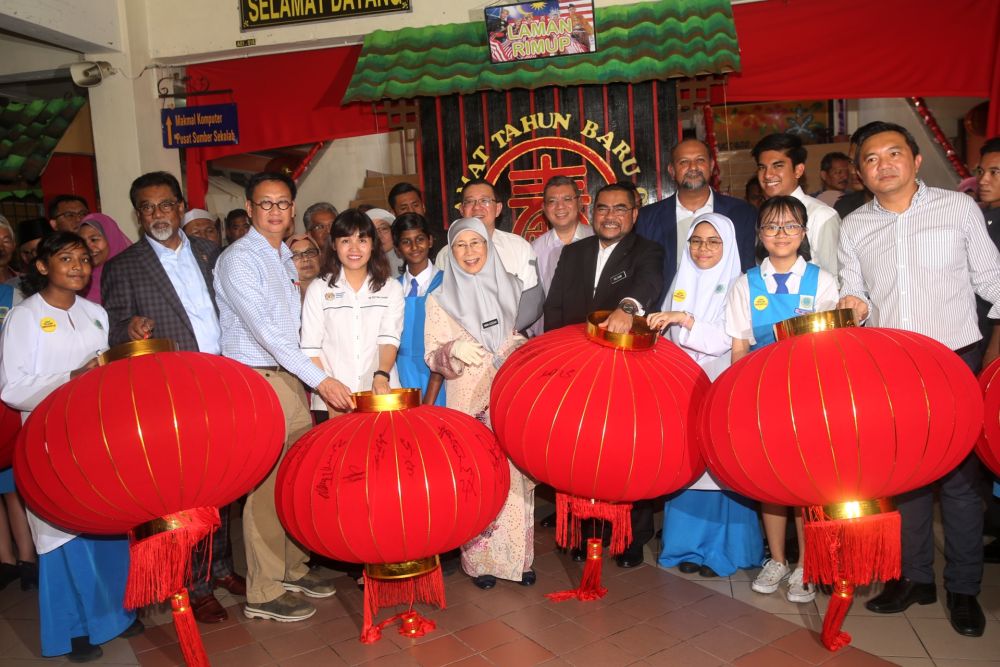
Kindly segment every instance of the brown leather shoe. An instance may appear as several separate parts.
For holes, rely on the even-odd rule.
[[[228,614],[213,593],[206,596],[198,598],[191,598],[190,602],[196,620],[202,623],[210,624],[223,622],[228,619]]]
[[[215,578],[214,582],[214,586],[223,588],[233,595],[246,596],[246,582],[245,578],[234,573],[231,573],[225,577],[219,578]]]

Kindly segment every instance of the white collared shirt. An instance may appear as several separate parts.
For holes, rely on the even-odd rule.
[[[598,252],[596,269],[593,281],[593,288],[595,292],[604,267],[613,251],[619,242],[616,242],[606,247],[599,240],[598,244],[599,252]]]
[[[806,195],[800,186],[789,195],[801,201],[806,208],[807,214],[807,232],[813,263],[835,276],[839,273],[839,265],[837,257],[841,223],[839,215],[835,210],[814,197]]]
[[[429,261],[427,267],[416,276],[411,275],[408,269],[404,270],[402,283],[403,295],[409,296],[412,285],[411,281],[415,278],[417,282],[418,296],[424,296],[427,292],[428,287],[439,270]]]
[[[357,292],[350,286],[342,270],[334,287],[328,284],[328,276],[321,276],[314,280],[307,289],[302,308],[301,351],[310,358],[319,357],[325,370],[333,377],[347,386],[351,392],[370,390],[374,372],[378,369],[380,344],[399,346],[404,316],[404,300],[402,287],[398,281],[390,277],[377,293],[370,290],[370,280],[366,280]],[[325,411],[326,406],[320,397],[314,395],[312,408]],[[391,371],[390,386],[400,387],[395,367]]]

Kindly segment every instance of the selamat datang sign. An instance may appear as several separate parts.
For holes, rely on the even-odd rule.
[[[362,16],[393,12],[410,11],[410,0],[239,0],[241,31],[277,26]]]

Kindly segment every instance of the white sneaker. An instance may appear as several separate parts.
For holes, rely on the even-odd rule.
[[[788,589],[786,594],[786,598],[789,602],[798,603],[807,603],[813,601],[816,596],[814,584],[806,584],[803,580],[803,567],[797,567],[790,575],[788,581]]]
[[[763,568],[752,583],[751,588],[756,592],[766,594],[774,593],[778,589],[781,582],[789,575],[790,569],[786,563],[779,562],[773,559],[767,559],[764,564]]]

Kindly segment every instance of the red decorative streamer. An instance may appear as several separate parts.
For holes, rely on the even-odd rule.
[[[931,133],[936,142],[941,146],[956,172],[961,179],[969,178],[971,174],[967,167],[959,158],[952,144],[944,134],[932,113],[927,106],[925,100],[921,97],[910,97],[909,100],[913,105],[922,120]]]

